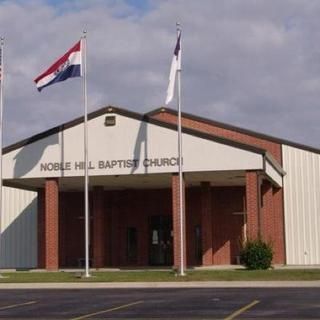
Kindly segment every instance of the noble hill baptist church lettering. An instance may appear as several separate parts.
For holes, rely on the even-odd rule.
[[[169,158],[146,158],[143,160],[136,159],[114,160],[100,160],[95,163],[89,160],[88,169],[99,169],[130,168],[137,168],[141,165],[144,167],[167,167],[174,166],[178,165],[178,157],[173,157]],[[77,161],[73,162],[52,162],[40,163],[40,171],[57,171],[80,170],[84,170],[84,161]]]

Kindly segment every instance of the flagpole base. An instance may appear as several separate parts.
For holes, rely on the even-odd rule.
[[[186,276],[187,275],[185,271],[186,270],[179,270],[179,268],[173,268],[173,270],[175,274],[176,278],[178,276]]]

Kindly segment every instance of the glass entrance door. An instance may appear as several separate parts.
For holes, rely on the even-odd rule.
[[[172,236],[172,217],[167,215],[163,215],[159,216],[151,216],[149,224],[149,261],[150,265],[161,266],[171,266],[173,263],[173,254],[172,243],[173,245]]]

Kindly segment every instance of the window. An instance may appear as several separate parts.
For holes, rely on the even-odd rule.
[[[127,262],[133,264],[137,262],[137,232],[136,228],[132,227],[128,227],[127,230]]]

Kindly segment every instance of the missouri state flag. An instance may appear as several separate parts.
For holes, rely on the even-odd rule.
[[[81,39],[67,52],[51,66],[44,72],[34,80],[36,84],[38,91],[40,91],[44,88],[55,83],[66,80],[66,79],[74,77],[82,77],[82,60]]]

